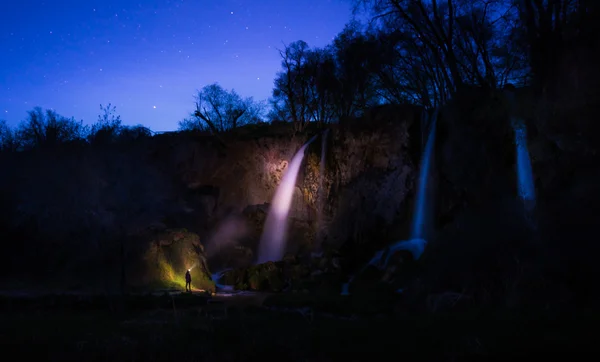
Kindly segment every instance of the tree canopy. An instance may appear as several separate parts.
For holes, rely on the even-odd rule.
[[[464,88],[475,87],[486,89],[498,89],[510,84],[517,86],[532,85],[536,91],[550,97],[570,82],[578,82],[581,91],[595,89],[598,82],[598,71],[590,66],[597,57],[597,22],[592,20],[598,13],[598,3],[588,0],[389,0],[353,0],[355,14],[366,14],[372,19],[367,26],[352,20],[330,45],[322,49],[310,48],[305,41],[297,41],[285,46],[280,52],[282,67],[275,80],[270,118],[291,121],[300,129],[311,121],[326,123],[346,117],[360,115],[365,109],[381,103],[410,103],[426,107],[434,107],[444,104]],[[579,72],[577,81],[566,74],[586,63],[586,74]]]

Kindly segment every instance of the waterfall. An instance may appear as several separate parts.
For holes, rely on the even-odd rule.
[[[424,252],[427,242],[424,238],[426,228],[425,221],[429,211],[425,209],[428,201],[427,192],[430,175],[430,168],[435,142],[435,133],[437,121],[437,109],[435,109],[430,122],[427,121],[427,115],[423,113],[422,122],[423,135],[426,134],[427,127],[429,126],[429,134],[423,152],[420,168],[412,227],[410,240],[402,240],[394,243],[385,249],[378,251],[372,259],[362,268],[358,271],[357,275],[360,275],[370,264],[381,269],[386,267],[391,257],[398,251],[409,251],[414,260],[418,260]],[[349,295],[349,288],[356,275],[342,285],[342,295]]]
[[[260,240],[257,263],[262,263],[270,261],[277,261],[281,260],[285,252],[288,222],[288,217],[299,171],[307,148],[314,140],[317,136],[316,134],[296,152],[284,173],[280,184],[277,188],[268,213],[263,232]]]
[[[432,117],[431,122],[423,122],[423,132],[427,131],[427,126],[429,126],[429,132],[423,153],[421,161],[419,177],[415,202],[415,208],[413,218],[413,223],[411,233],[411,239],[424,239],[425,225],[426,216],[428,215],[429,210],[426,211],[428,182],[430,177],[430,167],[435,141],[435,134],[437,119],[437,110],[434,110]]]

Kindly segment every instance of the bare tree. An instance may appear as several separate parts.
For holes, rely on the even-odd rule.
[[[79,140],[85,138],[88,128],[84,126],[82,121],[77,122],[73,119],[69,119],[61,116],[52,110],[43,111],[40,107],[36,107],[31,111],[29,111],[28,118],[19,125],[17,132],[17,136],[21,144],[25,148],[46,147],[53,147],[63,143]]]
[[[331,48],[315,49],[309,52],[307,61],[305,65],[304,75],[308,78],[309,85],[308,90],[308,98],[310,119],[317,122],[321,125],[323,125],[331,122],[337,114],[335,106],[335,99],[339,86],[336,76],[336,66],[333,52]]]
[[[310,119],[311,114],[309,105],[310,93],[310,84],[306,72],[306,65],[308,60],[309,48],[306,42],[302,41],[297,41],[284,47],[284,49],[279,51],[282,61],[282,70],[277,74],[271,103],[277,114],[285,120],[291,120],[296,131],[302,131]]]
[[[230,91],[223,89],[219,84],[215,83],[203,87],[198,93],[196,97],[196,109],[193,114],[191,119],[184,120],[179,123],[180,129],[186,130],[195,129],[202,129],[206,128],[213,133],[223,132],[247,124],[259,122],[261,119],[263,108],[262,104],[254,101],[252,97],[247,98],[243,98],[233,90]]]
[[[351,22],[335,37],[332,45],[337,67],[336,74],[338,81],[338,90],[336,99],[337,113],[339,118],[357,115],[368,106],[374,105],[376,92],[373,74],[376,74],[381,63],[378,44],[361,32],[361,25],[356,22]]]
[[[100,105],[100,109],[102,113],[98,116],[98,121],[91,126],[90,133],[88,137],[88,141],[93,144],[104,144],[114,142],[117,138],[122,127],[121,117],[116,112],[116,106],[112,106],[110,103],[106,106]]]
[[[465,84],[494,88],[516,78],[526,67],[522,57],[515,53],[508,43],[516,34],[515,20],[516,12],[509,0],[477,0],[473,1],[461,0],[426,1],[422,0],[356,0],[355,5],[356,12],[366,8],[373,16],[372,25],[382,33],[379,38],[388,40],[383,43],[393,61],[385,64],[378,75],[380,86],[386,85],[386,97],[397,97],[401,95],[405,98],[427,106],[433,106],[444,103],[450,98]],[[392,89],[395,82],[397,89]]]

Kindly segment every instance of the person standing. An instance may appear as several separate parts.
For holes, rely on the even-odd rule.
[[[191,276],[189,268],[186,272],[185,276],[186,286],[186,291],[192,292],[191,285],[191,280],[192,282]]]

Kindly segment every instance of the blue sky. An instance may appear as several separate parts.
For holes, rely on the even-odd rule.
[[[263,0],[259,1],[233,0],[212,1],[208,0],[100,1],[42,1],[22,0],[1,2],[0,11],[4,16],[0,24],[0,43],[3,55],[0,59],[0,117],[13,126],[26,117],[26,112],[36,106],[55,109],[59,114],[89,123],[94,122],[100,112],[99,105],[113,103],[125,124],[142,124],[156,131],[176,130],[178,122],[193,110],[195,90],[216,81],[228,89],[234,89],[243,96],[265,99],[270,96],[274,77],[281,65],[277,48],[296,40],[304,40],[311,46],[323,46],[329,43],[351,18],[351,0]]]

